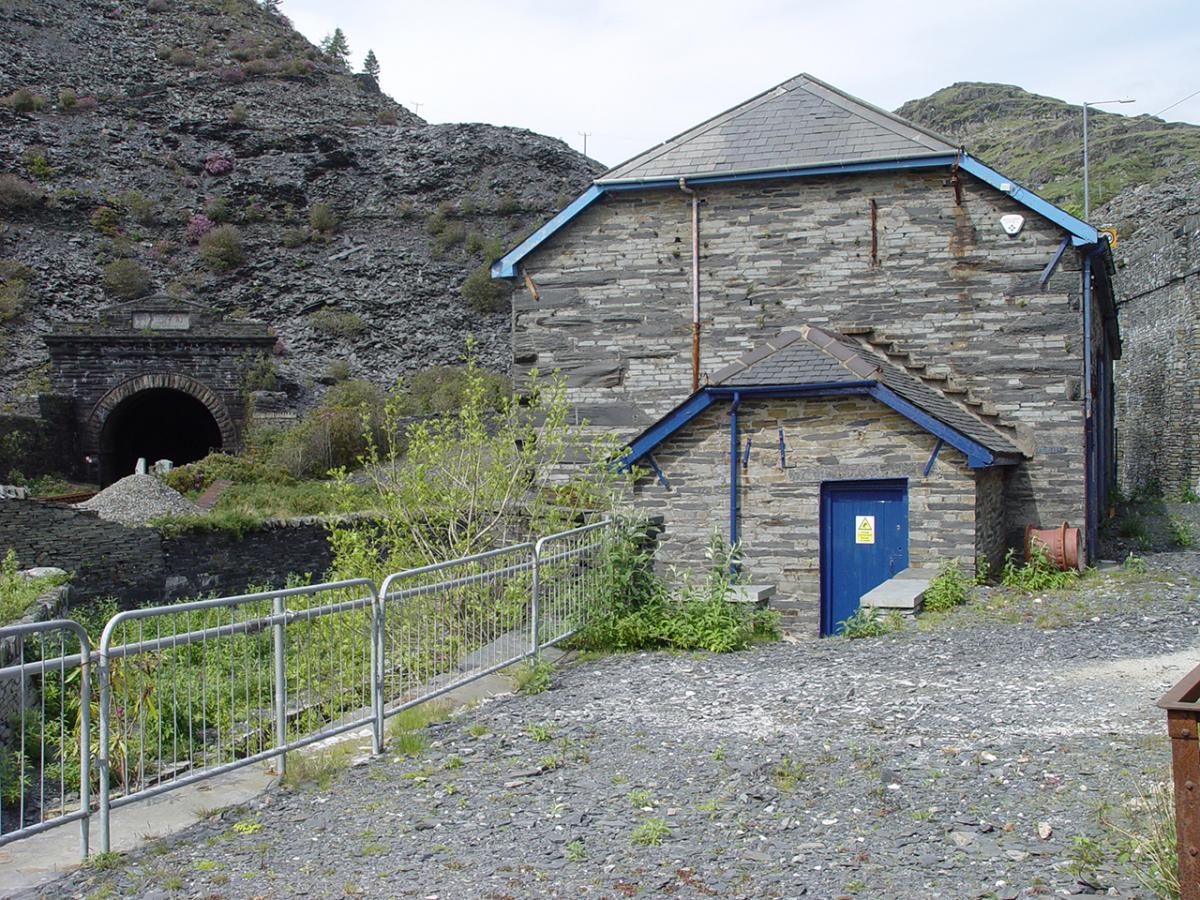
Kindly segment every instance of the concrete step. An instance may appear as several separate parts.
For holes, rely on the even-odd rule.
[[[860,600],[860,606],[886,611],[894,610],[904,613],[915,613],[920,610],[924,594],[935,573],[909,567],[866,593]]]

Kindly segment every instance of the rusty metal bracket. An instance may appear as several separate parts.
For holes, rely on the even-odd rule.
[[[1171,743],[1180,895],[1181,900],[1200,900],[1200,736],[1200,666],[1197,666],[1157,702],[1158,707],[1167,711],[1167,727]]]

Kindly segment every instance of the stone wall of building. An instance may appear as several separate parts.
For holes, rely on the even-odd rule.
[[[0,555],[13,547],[22,566],[57,566],[73,573],[72,598],[75,603],[113,596],[124,607],[152,604],[204,593],[235,594],[251,586],[281,586],[290,574],[309,574],[318,581],[332,564],[327,525],[316,519],[266,523],[243,533],[194,531],[167,535],[148,527],[134,528],[98,518],[94,512],[49,502],[0,499]]]
[[[1120,273],[1118,303],[1124,353],[1116,368],[1119,482],[1126,493],[1134,493],[1155,483],[1170,495],[1189,489],[1200,492],[1200,461],[1197,454],[1197,430],[1200,419],[1200,217],[1192,217],[1126,261]]]
[[[781,610],[788,627],[816,634],[819,626],[819,584],[820,494],[822,482],[867,479],[906,479],[908,484],[910,567],[935,569],[942,559],[952,559],[970,572],[976,555],[976,475],[960,452],[944,445],[928,477],[923,471],[937,440],[930,433],[869,397],[832,400],[743,400],[738,410],[739,448],[752,443],[747,467],[738,471],[738,532],[744,570],[751,582],[773,584],[778,588],[772,605]],[[641,511],[664,518],[664,528],[658,539],[657,561],[697,572],[706,568],[705,550],[714,532],[727,539],[729,515],[729,435],[728,404],[713,405],[656,449],[653,456],[670,486],[666,489],[652,473],[638,481],[634,500]],[[783,429],[786,468],[779,468],[778,430]]]
[[[999,467],[976,471],[975,520],[976,546],[975,551],[977,565],[982,561],[986,562],[989,572],[996,573],[1003,564],[1007,548],[1004,498],[1007,469]]]
[[[1083,520],[1085,503],[1080,262],[1068,251],[1044,290],[1038,278],[1064,238],[1062,230],[970,176],[964,176],[961,207],[944,172],[890,173],[701,186],[702,371],[712,372],[784,328],[808,322],[838,329],[869,327],[893,340],[931,373],[945,373],[1000,415],[1034,457],[1007,485],[1007,535],[1016,542],[1026,522]],[[677,190],[614,193],[599,200],[524,261],[524,270],[537,290],[514,292],[514,373],[533,367],[565,374],[580,416],[629,436],[665,413],[690,392],[690,217],[688,196]],[[1005,234],[998,220],[1007,213],[1024,214],[1027,224],[1015,238]],[[871,201],[877,213],[875,260],[872,256]]]

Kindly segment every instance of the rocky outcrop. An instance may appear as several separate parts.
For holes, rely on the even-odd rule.
[[[0,168],[0,401],[12,406],[43,388],[47,354],[40,338],[59,322],[90,319],[108,302],[157,291],[210,305],[225,315],[269,321],[280,337],[275,364],[300,405],[312,401],[332,363],[348,360],[351,372],[386,384],[403,371],[457,360],[471,336],[484,363],[502,369],[509,361],[507,297],[491,295],[490,281],[468,301],[459,293],[466,277],[585,186],[598,166],[558,141],[523,130],[477,125],[430,125],[380,92],[370,77],[352,75],[324,57],[283,19],[248,1],[159,0],[114,4],[97,0],[14,0],[0,11]],[[212,252],[196,240],[213,223],[235,227],[241,253]]]

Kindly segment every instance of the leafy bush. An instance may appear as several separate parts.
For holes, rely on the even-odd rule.
[[[195,65],[196,61],[196,57],[195,53],[186,48],[177,47],[170,50],[167,56],[167,60],[171,65],[179,67],[191,67]]]
[[[90,225],[101,233],[112,236],[116,234],[121,220],[121,214],[115,209],[109,206],[100,206],[93,211],[89,218]]]
[[[198,246],[200,257],[210,270],[217,272],[229,272],[240,266],[245,260],[240,231],[233,225],[222,225],[211,230],[200,238]]]
[[[376,120],[378,124],[383,125],[393,126],[398,124],[398,113],[394,108],[388,107],[382,107],[378,110]]]
[[[15,175],[9,174],[0,174],[0,209],[7,210],[15,210],[28,209],[36,206],[42,202],[44,195],[42,190],[35,185]]]
[[[152,284],[150,274],[142,267],[131,259],[119,259],[105,265],[102,271],[102,283],[106,291],[122,299],[131,300],[144,296],[150,291]]]
[[[30,773],[31,765],[24,761],[20,753],[6,745],[0,745],[0,801],[8,810],[18,806],[31,784]]]
[[[1139,792],[1139,796],[1124,807],[1124,821],[1118,821],[1106,813],[1101,822],[1116,835],[1117,855],[1123,866],[1151,895],[1162,900],[1178,900],[1181,893],[1179,878],[1177,830],[1174,799],[1171,783],[1167,781],[1153,784],[1148,792]]]
[[[28,284],[33,275],[32,270],[19,262],[4,260],[0,260],[0,323],[14,318],[24,311],[28,294]]]
[[[230,108],[228,115],[228,119],[231,124],[238,125],[244,124],[248,118],[248,111],[246,106],[239,102],[233,104]]]
[[[137,222],[144,225],[151,225],[157,222],[157,203],[136,191],[129,191],[122,195],[121,200],[124,207]]]
[[[300,246],[308,242],[310,235],[309,229],[302,227],[290,227],[284,229],[282,235],[282,242],[285,247],[292,248]]]
[[[855,613],[850,616],[839,625],[838,634],[851,640],[875,637],[886,635],[895,629],[899,623],[895,617],[884,617],[873,607],[860,607]]]
[[[923,607],[929,611],[944,611],[967,602],[971,584],[954,562],[947,560],[942,563],[938,573],[931,581],[924,594]]]
[[[366,453],[371,442],[380,440],[385,404],[383,392],[376,386],[364,380],[348,380],[332,386],[326,393],[318,407],[304,417],[302,421],[279,436],[269,452],[272,462],[296,477],[323,477],[332,469],[353,466]]]
[[[488,313],[501,311],[504,307],[505,291],[497,281],[491,278],[489,267],[485,265],[474,270],[465,280],[461,289],[461,294],[471,308],[479,312]]]
[[[4,104],[16,112],[33,112],[40,111],[45,106],[45,98],[41,95],[33,92],[26,88],[18,88],[4,99]]]
[[[510,193],[506,193],[500,197],[497,203],[496,210],[497,214],[507,216],[521,212],[522,208],[520,202],[517,197]]]
[[[58,94],[58,106],[61,111],[66,112],[74,110],[78,102],[78,97],[75,91],[69,88],[62,88]]]
[[[241,380],[241,388],[244,393],[250,393],[256,391],[273,391],[277,388],[278,377],[273,360],[265,354],[261,353],[246,361]]]
[[[20,568],[15,551],[9,548],[0,562],[0,626],[9,624],[20,618],[29,607],[42,593],[63,582],[65,578],[57,576],[51,576],[39,578],[28,578],[20,573]]]
[[[466,237],[466,227],[460,222],[451,221],[446,223],[444,227],[436,234],[434,245],[435,251],[440,254],[446,252],[455,246],[462,243]]]
[[[1023,566],[1016,563],[1016,550],[1010,549],[1006,555],[1001,577],[1002,585],[1029,593],[1069,588],[1078,580],[1078,574],[1073,570],[1058,570],[1043,549],[1035,543],[1031,546],[1029,559]]]
[[[466,366],[434,366],[408,376],[400,384],[400,389],[393,401],[402,415],[444,414],[459,410],[468,400],[470,392],[478,387],[480,394],[478,402],[487,410],[499,410],[511,392],[511,383],[507,377],[481,370],[472,371]]]
[[[22,155],[22,160],[29,175],[34,178],[41,180],[46,180],[52,177],[57,170],[51,166],[47,158],[48,150],[44,147],[29,147]]]
[[[286,484],[294,481],[286,471],[271,465],[254,455],[238,455],[221,452],[214,452],[193,463],[175,467],[161,477],[168,486],[181,493],[192,493],[205,491],[214,481],[223,479],[242,484]]]
[[[310,326],[315,332],[328,336],[346,339],[357,338],[367,331],[367,325],[363,318],[352,311],[330,307],[325,307],[310,315],[308,319]]]
[[[328,235],[336,231],[339,225],[339,218],[333,207],[326,203],[318,202],[310,207],[308,216],[310,228],[317,234]]]
[[[1194,538],[1188,523],[1176,515],[1168,515],[1168,526],[1171,533],[1173,543],[1177,546],[1183,548],[1189,548],[1194,542]]]
[[[228,200],[220,196],[214,196],[207,199],[204,209],[204,215],[212,222],[218,224],[223,224],[228,222],[231,216],[231,212]]]
[[[351,367],[348,361],[342,359],[338,359],[330,362],[326,368],[325,373],[325,377],[331,381],[336,383],[349,379],[352,373]]]

